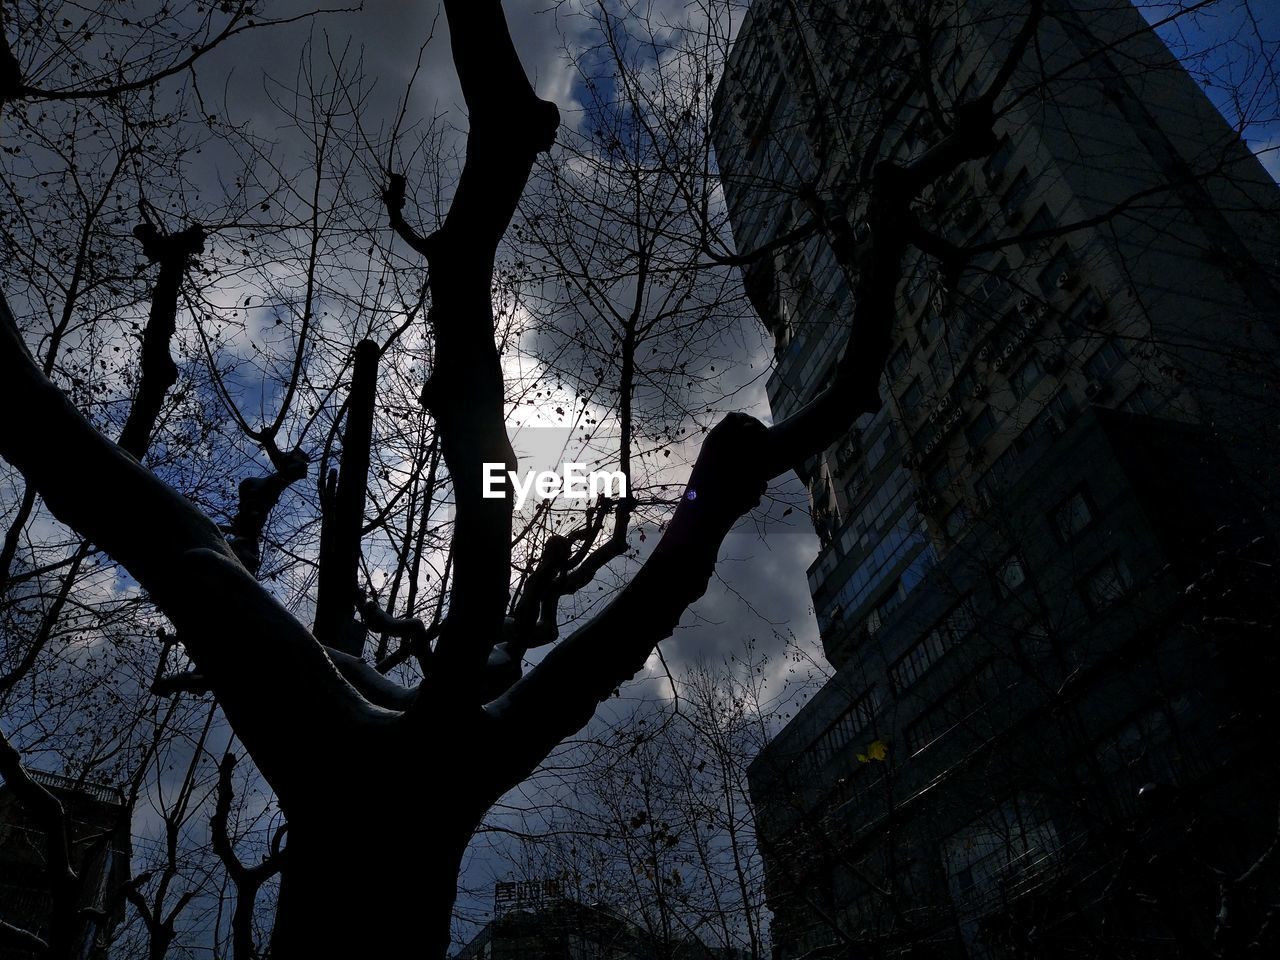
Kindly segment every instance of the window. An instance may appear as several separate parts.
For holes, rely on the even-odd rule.
[[[924,114],[906,131],[901,142],[903,150],[904,159],[912,160],[919,157],[927,147],[931,133],[929,118]]]
[[[836,596],[831,606],[839,608],[842,613],[848,613],[858,608],[882,588],[899,563],[918,552],[925,542],[923,522],[917,510],[909,504],[902,516],[887,530],[848,539],[856,530],[847,529],[841,540],[842,546],[847,553],[856,548],[863,553],[862,558]]]
[[[967,598],[946,615],[890,667],[889,675],[895,690],[901,692],[910,686],[949,650],[961,642],[973,629],[974,617]]]
[[[1075,266],[1069,254],[1065,251],[1059,251],[1037,277],[1037,284],[1044,297],[1048,299],[1055,295],[1059,290],[1072,285],[1074,278]]]
[[[1053,645],[1049,628],[1044,620],[1038,618],[1027,621],[1018,628],[1016,634],[1016,643],[1024,655],[1034,660],[1038,660],[1049,656],[1053,651]]]
[[[1020,472],[1025,448],[1020,442],[1015,441],[993,460],[990,466],[975,486],[990,498],[1010,485]]]
[[[1142,415],[1152,415],[1158,407],[1158,400],[1151,386],[1144,383],[1135,388],[1122,405],[1123,409],[1131,413]]]
[[[1062,319],[1061,324],[1065,333],[1070,337],[1075,338],[1080,336],[1087,327],[1094,326],[1101,322],[1105,317],[1106,310],[1104,305],[1096,293],[1091,290],[1081,297],[1071,309],[1068,315]]]
[[[813,744],[809,751],[804,754],[804,762],[814,770],[821,770],[848,744],[865,729],[871,726],[880,701],[874,684],[865,690]]]
[[[931,308],[924,317],[920,329],[921,336],[924,346],[933,343],[940,339],[944,328],[944,319],[943,314],[950,301],[950,292],[939,282],[932,288],[931,303]]]
[[[913,378],[900,397],[900,404],[904,414],[912,414],[919,411],[924,399],[924,388],[919,376]]]
[[[1042,234],[1050,234],[1058,225],[1046,206],[1042,205],[1028,223],[1024,231],[1024,235],[1034,236]],[[1042,255],[1053,243],[1055,239],[1051,236],[1045,236],[1027,240],[1020,244],[1025,256],[1030,257],[1037,254]]]
[[[846,435],[837,449],[836,456],[836,465],[838,470],[843,470],[852,465],[861,453],[861,432],[855,430]]]
[[[873,683],[859,698],[850,709],[850,713],[855,717],[860,727],[865,728],[871,726],[876,711],[879,705],[879,699],[875,685]]]
[[[868,446],[864,457],[864,469],[869,473],[876,468],[888,450],[889,436],[889,431],[881,431],[878,435]]]
[[[939,346],[930,356],[928,361],[933,380],[939,391],[947,381],[951,366],[949,353],[943,346]]]
[[[987,702],[999,693],[1000,687],[996,674],[994,661],[987,661],[980,666],[907,726],[905,732],[907,743],[912,754],[919,752],[962,724],[986,726],[985,719],[977,716]]]
[[[874,634],[880,629],[884,622],[901,604],[906,595],[899,578],[885,597],[876,604],[867,616],[865,623],[867,634]]]
[[[1133,585],[1132,575],[1123,559],[1118,556],[1112,556],[1097,567],[1087,576],[1083,584],[1084,598],[1093,610],[1100,611],[1125,595]]]
[[[1009,187],[1003,194],[1000,200],[1003,209],[1010,220],[1015,220],[1022,206],[1030,195],[1032,186],[1029,172],[1024,168],[1016,176]]]
[[[928,282],[928,277],[922,264],[917,264],[916,271],[906,283],[903,296],[906,305],[909,312],[914,312],[920,305],[925,296],[926,286]]]
[[[909,357],[905,343],[900,343],[893,351],[888,358],[886,368],[888,378],[891,383],[897,380],[905,371],[908,365]]]
[[[929,491],[934,494],[941,494],[949,488],[953,478],[953,473],[948,456],[944,456],[937,465],[926,474],[925,483]]]
[[[1022,439],[1027,445],[1045,435],[1058,435],[1073,418],[1075,411],[1075,403],[1068,391],[1064,387],[1053,396],[1024,432]]]
[[[997,566],[995,575],[998,590],[1002,596],[1009,597],[1024,584],[1027,578],[1025,568],[1020,557],[1016,553],[1010,555]]]
[[[904,690],[917,680],[933,663],[937,662],[950,647],[950,639],[944,631],[932,629],[890,668],[890,677],[894,686],[899,691]]]
[[[1078,490],[1069,496],[1052,511],[1052,520],[1055,531],[1062,542],[1067,544],[1093,521],[1094,515],[1088,499],[1083,491]]]
[[[1122,348],[1112,340],[1107,339],[1084,365],[1084,371],[1090,380],[1102,380],[1125,359],[1125,354]]]
[[[911,562],[901,576],[901,589],[904,596],[914,590],[930,571],[936,562],[936,555],[931,544],[925,544],[923,548]]]
[[[989,407],[984,407],[977,417],[965,428],[966,437],[971,447],[975,447],[981,444],[994,430],[997,424],[995,417]]]
[[[1000,179],[1010,163],[1014,150],[1012,139],[1006,135],[1001,141],[999,145],[986,162],[983,168],[988,184],[991,184]]]
[[[984,909],[990,909],[995,900],[1015,896],[1018,889],[1053,867],[1061,842],[1043,800],[1026,795],[1017,795],[947,839],[942,846],[943,859],[952,896],[958,906],[982,904]]]
[[[946,91],[954,93],[957,89],[957,82],[961,72],[963,56],[961,52],[957,51],[948,60],[941,72],[940,79],[940,85]]]
[[[973,292],[973,300],[983,303],[992,302],[997,309],[1011,294],[1012,288],[1007,280],[1010,270],[1007,260],[1002,257],[990,271],[986,273]]]
[[[1010,385],[1016,397],[1020,399],[1025,398],[1043,377],[1045,372],[1038,356],[1033,354],[1009,376]]]
[[[944,529],[948,538],[955,541],[968,525],[969,513],[964,503],[960,503],[949,512],[944,521]]]
[[[905,735],[910,753],[914,754],[922,750],[938,739],[955,725],[955,721],[943,710],[936,707],[924,713],[906,728]]]
[[[1192,705],[1189,696],[1183,695],[1171,699],[1166,704],[1153,706],[1140,713],[1098,744],[1094,751],[1114,786],[1116,795],[1128,810],[1133,809],[1139,791],[1144,785],[1152,783],[1170,784],[1181,783],[1203,771],[1203,760],[1193,743],[1180,733],[1182,715]]]

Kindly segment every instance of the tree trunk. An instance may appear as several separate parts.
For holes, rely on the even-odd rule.
[[[444,958],[450,945],[452,911],[462,856],[474,826],[435,802],[427,790],[411,796],[376,789],[361,791],[369,803],[357,816],[348,804],[337,807],[323,800],[315,811],[295,811],[290,817],[271,954],[274,960],[311,960],[318,957],[394,958]],[[328,815],[335,809],[343,811],[338,817]]]

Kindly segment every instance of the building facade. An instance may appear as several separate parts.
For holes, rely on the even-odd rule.
[[[112,931],[124,916],[124,898],[111,896],[129,879],[131,847],[129,818],[125,815],[123,795],[115,788],[72,780],[46,771],[27,770],[30,776],[53,793],[62,804],[67,824],[70,864],[78,879],[80,906],[74,940],[79,946],[76,956],[90,960],[106,958]],[[47,836],[37,820],[20,804],[9,787],[0,782],[0,920],[48,941],[53,907],[46,852]],[[0,940],[0,960],[31,960],[37,953]]]
[[[1275,838],[1276,778],[1257,752],[1275,721],[1260,679],[1276,665],[1268,643],[1277,478],[1280,191],[1128,0],[1050,0],[1028,53],[997,101],[997,149],[936,182],[916,207],[922,227],[951,246],[971,250],[959,271],[918,250],[904,264],[893,347],[881,385],[883,408],[802,469],[823,547],[808,573],[825,652],[836,673],[753,764],[752,775],[779,956],[1150,956],[1187,954],[1265,926],[1257,904],[1241,896],[1231,931],[1223,931],[1221,878],[1246,871]],[[945,135],[949,114],[991,85],[1026,17],[1027,3],[756,0],[740,29],[717,97],[714,135],[734,237],[741,252],[763,249],[821,209],[843,216],[859,237],[870,176],[878,159],[909,163]],[[853,321],[855,270],[819,235],[756,258],[744,272],[748,290],[775,339],[777,365],[768,388],[775,417],[791,414],[825,384]]]
[[[710,948],[691,936],[660,939],[604,904],[583,904],[563,894],[559,880],[502,881],[495,885],[494,916],[456,955],[457,960],[739,960],[731,953]]]

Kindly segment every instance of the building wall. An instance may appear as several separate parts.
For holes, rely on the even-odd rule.
[[[1219,526],[1219,551],[1238,550],[1276,488],[1277,188],[1132,7],[1120,0],[1052,2],[1030,66],[1017,72],[998,105],[1000,148],[939,184],[920,203],[920,219],[953,243],[970,246],[1014,240],[976,256],[958,277],[943,277],[927,256],[907,261],[894,347],[881,388],[885,406],[803,469],[823,547],[809,574],[825,650],[838,673],[757,760],[752,772],[775,912],[775,940],[785,957],[866,935],[978,955],[1011,932],[992,927],[994,896],[1010,929],[1047,928],[1050,916],[1018,918],[1010,903],[1054,902],[1060,918],[1085,913],[1127,854],[1109,832],[1138,818],[1136,777],[1184,787],[1253,818],[1238,760],[1248,735],[1222,746],[1239,690],[1228,689],[1217,646],[1187,626],[1189,593]],[[737,244],[750,251],[830,203],[858,225],[870,156],[910,160],[941,135],[920,84],[919,49],[901,3],[786,3],[756,2],[741,30],[717,99],[716,143]],[[821,386],[852,322],[851,270],[820,237],[747,268],[748,291],[775,335],[778,363],[768,389],[776,417],[791,413]],[[937,27],[928,71],[943,109],[982,90],[1001,61],[1026,5],[932,3]],[[1169,917],[1133,917],[1135,940],[1169,939]]]
[[[83,945],[81,956],[92,959],[106,957],[105,946],[109,933],[122,918],[123,902],[111,902],[106,895],[128,879],[131,850],[128,818],[122,812],[123,799],[118,790],[98,785],[78,783],[54,774],[27,771],[60,799],[67,817],[71,864],[81,881],[81,904],[85,911],[77,938]],[[47,939],[52,905],[45,853],[46,835],[4,785],[0,783],[0,919]],[[0,960],[27,960],[35,954],[25,950],[0,948]]]
[[[558,896],[553,899],[540,900],[536,905],[511,906],[488,923],[456,956],[460,960],[737,960],[733,956],[706,946],[695,938],[683,937],[672,943],[664,944],[612,909],[599,904],[584,904]]]

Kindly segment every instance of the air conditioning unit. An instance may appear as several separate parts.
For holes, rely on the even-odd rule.
[[[1032,297],[1028,295],[1024,295],[1017,301],[1017,308],[1018,312],[1023,313],[1027,312],[1032,306],[1034,302]]]
[[[976,399],[984,399],[989,393],[989,386],[984,382],[978,382],[973,389],[972,396]]]
[[[1049,436],[1054,437],[1060,436],[1065,432],[1066,426],[1059,416],[1055,414],[1049,417],[1047,425],[1047,432]]]
[[[1056,280],[1056,287],[1061,290],[1066,290],[1075,286],[1076,278],[1074,274],[1068,271],[1061,272]]]
[[[1042,303],[1037,305],[1034,311],[1034,315],[1037,320],[1042,320],[1048,315],[1049,311],[1048,305]]]
[[[1095,401],[1104,398],[1109,392],[1110,388],[1107,382],[1094,380],[1087,383],[1085,390],[1085,397],[1091,401]]]

